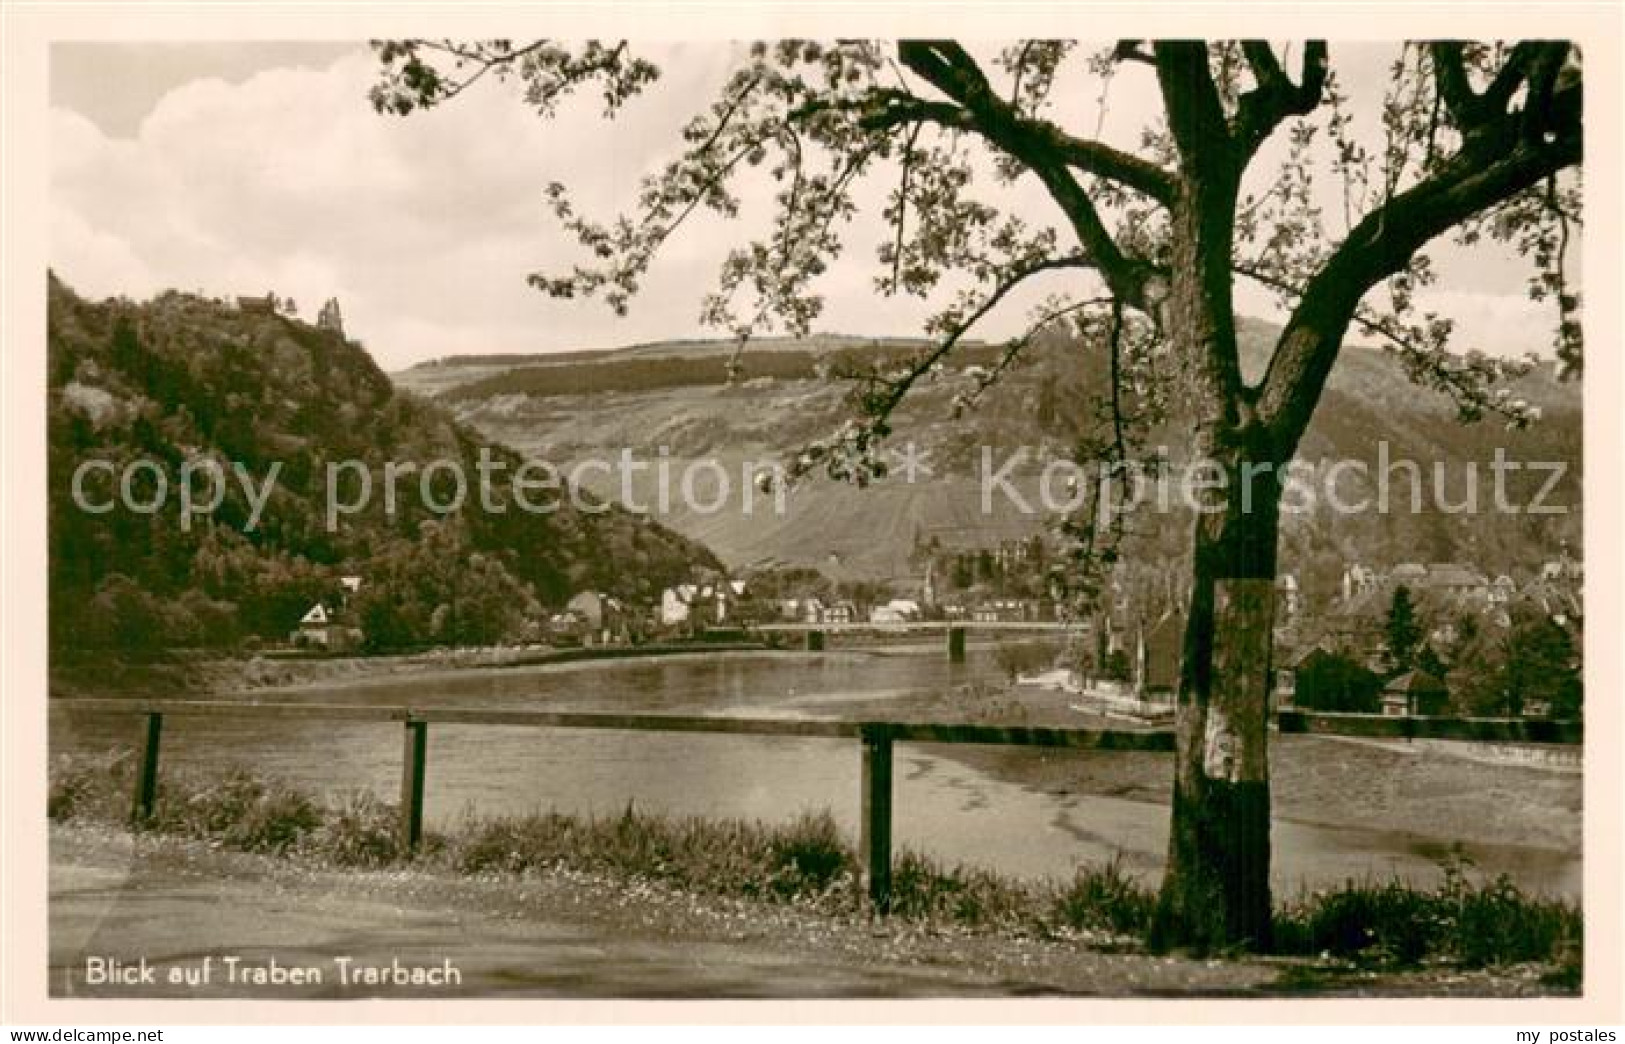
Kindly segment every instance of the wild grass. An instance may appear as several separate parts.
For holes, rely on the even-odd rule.
[[[1574,903],[1525,894],[1507,875],[1474,882],[1470,862],[1456,855],[1443,863],[1443,882],[1435,889],[1417,889],[1402,882],[1349,881],[1339,888],[1316,893],[1285,906],[1275,917],[1275,948],[1284,953],[1326,954],[1364,965],[1410,966],[1443,956],[1469,968],[1535,962],[1579,967],[1583,937],[1581,912]]]
[[[858,856],[829,812],[808,812],[784,823],[668,816],[628,807],[614,816],[578,816],[555,812],[503,817],[464,816],[444,832],[427,835],[416,859],[422,869],[463,875],[516,876],[566,869],[623,876],[696,893],[798,905],[845,916],[871,913],[858,885]],[[1274,947],[1278,953],[1334,959],[1362,967],[1405,968],[1439,960],[1474,968],[1523,963],[1553,964],[1557,978],[1578,983],[1582,937],[1581,912],[1573,902],[1527,895],[1506,877],[1475,881],[1468,862],[1458,857],[1445,862],[1442,884],[1429,890],[1403,881],[1354,881],[1283,903],[1276,913]],[[234,769],[211,773],[172,771],[161,782],[153,817],[142,829],[232,849],[284,856],[328,867],[375,869],[403,864],[396,806],[363,791],[323,804],[275,780]],[[1118,860],[1077,868],[1071,880],[1024,880],[976,867],[950,866],[906,848],[894,856],[891,916],[961,930],[993,929],[1051,937],[1080,937],[1094,943],[1140,943],[1150,931],[1155,895]],[[100,755],[58,758],[51,767],[47,812],[54,821],[127,822],[134,760],[126,751]]]
[[[818,898],[852,875],[855,859],[828,813],[806,813],[784,824],[664,816],[635,810],[630,804],[622,814],[605,817],[580,817],[554,812],[517,817],[480,819],[468,817],[446,840],[442,858],[450,868],[463,873],[524,874],[558,867],[630,874],[683,889],[778,901]]]

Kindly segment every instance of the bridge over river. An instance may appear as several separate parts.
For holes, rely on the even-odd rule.
[[[820,651],[826,648],[828,636],[845,634],[890,635],[945,634],[948,658],[954,662],[963,662],[968,632],[1000,634],[1059,635],[1079,633],[1078,625],[1055,621],[957,621],[918,621],[893,623],[851,622],[810,623],[804,622],[787,622],[756,625],[755,630],[764,633],[802,634],[805,648],[810,651]]]

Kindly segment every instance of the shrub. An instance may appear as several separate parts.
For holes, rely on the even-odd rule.
[[[578,818],[554,812],[491,820],[467,819],[451,844],[450,864],[467,873],[522,873],[557,865],[634,874],[705,892],[753,897],[789,898],[822,893],[849,871],[854,859],[828,813],[806,814],[785,825],[763,825],[734,820],[679,819],[637,812],[631,806],[614,818]]]
[[[1398,880],[1382,885],[1351,882],[1334,891],[1318,894],[1281,912],[1275,923],[1277,949],[1289,953],[1324,953],[1369,964],[1413,965],[1429,958],[1446,958],[1471,968],[1537,961],[1578,966],[1583,923],[1579,909],[1570,902],[1527,896],[1505,875],[1480,885],[1469,881],[1465,862],[1458,857],[1444,863],[1444,882],[1436,889],[1426,892]]]
[[[151,827],[160,831],[213,841],[244,851],[281,853],[295,846],[321,823],[320,811],[309,797],[279,782],[257,776],[236,767],[215,778],[182,777],[172,784],[161,785]]]
[[[1276,917],[1276,948],[1289,953],[1321,953],[1369,963],[1411,965],[1435,949],[1444,932],[1438,897],[1396,881],[1383,886],[1350,882],[1335,890],[1313,896],[1298,908]]]
[[[399,808],[367,791],[356,791],[345,795],[338,804],[327,809],[320,825],[308,838],[304,847],[306,851],[335,865],[347,867],[376,868],[390,864],[401,857]]]
[[[1060,924],[1076,929],[1104,931],[1127,936],[1141,936],[1149,930],[1155,905],[1155,896],[1124,870],[1120,856],[1115,856],[1103,865],[1078,867],[1070,884],[1061,890],[1056,900],[1054,915]]]
[[[994,662],[1009,681],[1014,682],[1020,675],[1033,673],[1051,666],[1056,660],[1056,643],[1045,641],[1002,642],[994,648]]]
[[[127,803],[120,808],[120,802],[128,802],[133,786],[133,754],[127,749],[114,749],[98,754],[64,754],[53,760],[48,771],[47,815],[51,820],[93,819],[116,821],[129,811]]]
[[[892,915],[922,920],[943,919],[973,925],[1039,926],[1039,904],[1029,888],[993,872],[961,865],[946,870],[929,858],[910,850],[904,850],[895,856],[893,864],[891,910]]]
[[[572,850],[580,850],[571,837],[575,821],[555,813],[487,820],[468,819],[456,835],[449,857],[455,867],[464,873],[521,873],[549,866],[561,861]]]
[[[827,812],[803,814],[786,826],[774,829],[769,841],[774,891],[782,896],[825,892],[856,867],[855,855],[846,844],[833,817]]]
[[[1526,896],[1505,874],[1476,888],[1465,881],[1464,875],[1449,875],[1442,893],[1449,908],[1445,923],[1449,931],[1448,950],[1467,966],[1474,967],[1533,961],[1578,962],[1582,937],[1582,917],[1571,904]]]

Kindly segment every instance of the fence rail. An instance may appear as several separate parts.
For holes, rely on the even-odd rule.
[[[414,853],[421,843],[430,725],[451,725],[721,734],[861,741],[860,863],[868,892],[877,909],[885,911],[890,903],[894,743],[1003,745],[1106,751],[1173,752],[1176,740],[1171,730],[1058,728],[884,721],[842,721],[574,712],[490,708],[380,706],[351,704],[119,699],[70,699],[51,702],[58,709],[144,716],[145,726],[132,803],[131,822],[139,827],[152,819],[157,801],[160,747],[166,717],[295,719],[387,723],[404,726],[399,834],[404,850]],[[1401,717],[1280,711],[1276,718],[1281,732],[1385,738],[1431,738],[1502,742],[1578,744],[1583,738],[1580,722]]]
[[[888,909],[891,894],[892,758],[894,742],[1002,745],[1091,750],[1171,752],[1175,747],[1172,732],[1149,730],[1108,730],[877,721],[864,722],[572,712],[456,707],[416,707],[307,703],[109,699],[56,700],[56,708],[144,716],[146,726],[132,804],[131,820],[137,827],[151,820],[156,807],[160,744],[166,717],[301,719],[362,722],[398,723],[404,726],[399,830],[403,848],[413,853],[421,841],[427,774],[429,728],[431,724],[721,734],[861,741],[861,801],[860,864],[870,897],[879,911]]]

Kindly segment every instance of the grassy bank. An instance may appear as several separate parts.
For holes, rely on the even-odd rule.
[[[447,830],[430,833],[415,862],[419,870],[482,878],[516,878],[562,870],[590,872],[716,896],[765,902],[843,916],[866,912],[856,881],[857,856],[828,813],[806,815],[784,824],[657,816],[629,807],[617,816],[589,817],[549,814],[496,818],[467,816]],[[1578,984],[1582,917],[1575,904],[1524,895],[1509,879],[1474,882],[1467,867],[1454,865],[1436,890],[1422,890],[1401,882],[1361,881],[1287,901],[1277,909],[1276,946],[1284,954],[1316,956],[1364,967],[1402,968],[1440,962],[1471,968],[1530,962],[1549,965],[1554,984]],[[395,807],[367,793],[324,804],[273,779],[238,770],[219,774],[173,773],[163,783],[149,830],[242,851],[270,854],[329,868],[381,868],[402,863]],[[950,867],[904,849],[894,865],[893,917],[945,930],[1014,932],[1045,938],[1072,938],[1098,946],[1138,947],[1148,926],[1154,896],[1115,863],[1078,868],[1070,880],[1020,880],[978,868]],[[125,750],[99,756],[59,758],[52,766],[48,814],[55,821],[120,822],[127,814],[135,759]]]

